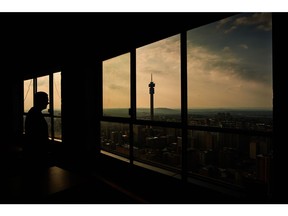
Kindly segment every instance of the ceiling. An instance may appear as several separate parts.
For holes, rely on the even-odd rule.
[[[11,69],[25,73],[51,67],[56,67],[71,61],[85,61],[85,59],[98,58],[103,60],[128,51],[132,48],[138,47],[166,37],[171,36],[180,32],[201,26],[230,16],[237,13],[175,13],[177,12],[141,13],[132,12],[126,13],[122,12],[104,13],[99,12],[97,13],[0,13],[0,20],[7,20],[1,25],[2,51],[5,55],[3,62]]]

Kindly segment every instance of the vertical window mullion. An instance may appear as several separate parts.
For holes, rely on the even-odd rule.
[[[33,107],[34,105],[34,96],[37,91],[37,78],[33,78]]]
[[[130,71],[131,76],[130,79],[130,98],[131,96],[130,103],[130,117],[131,119],[129,127],[130,135],[129,134],[130,140],[130,147],[129,149],[130,163],[133,164],[134,155],[133,151],[134,143],[134,138],[133,133],[134,135],[133,128],[133,123],[135,122],[136,116],[136,51],[134,48],[131,52]]]
[[[187,76],[187,35],[186,31],[180,34],[180,54],[181,58],[180,62],[181,66],[181,107],[182,137],[182,178],[185,183],[187,179],[187,140],[188,142],[187,134],[188,136],[187,127]]]
[[[52,140],[54,140],[54,133],[55,135],[54,128],[54,100],[53,95],[54,97],[53,86],[54,81],[53,78],[53,74],[50,74],[49,77],[49,96],[50,94],[49,103],[49,116],[51,120],[50,119],[51,123],[51,129],[50,127],[51,135]]]
[[[103,81],[103,61],[97,60],[99,61],[96,61],[96,75],[98,79],[97,78],[96,84],[101,87],[100,88],[96,88],[96,94],[98,97],[97,110],[98,108],[98,115],[96,115],[97,121],[96,129],[97,127],[98,129],[98,131],[96,137],[98,137],[98,141],[96,143],[96,147],[95,145],[96,150],[96,154],[99,155],[101,151],[101,120],[103,117],[103,90],[104,86]]]

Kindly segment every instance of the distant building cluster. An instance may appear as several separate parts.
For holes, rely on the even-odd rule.
[[[226,133],[204,131],[188,130],[187,157],[187,168],[189,173],[193,175],[197,174],[202,176],[207,177],[237,185],[247,184],[247,182],[260,182],[265,185],[270,179],[270,172],[272,156],[271,141],[269,137],[263,137]],[[176,128],[156,127],[141,125],[134,125],[133,130],[133,137],[134,141],[133,146],[133,159],[162,167],[173,168],[176,172],[181,169],[182,151],[182,137],[181,130]],[[129,134],[130,134],[128,124],[103,122],[101,129],[101,146],[105,150],[128,158],[130,145]],[[230,124],[227,126],[236,125],[241,125],[239,121],[236,121],[229,113],[218,113],[214,119],[210,118],[193,119],[200,125],[207,125],[211,122],[224,125],[229,120]],[[244,126],[249,126],[251,130],[259,123],[262,122],[261,119],[253,118],[252,123],[246,122]],[[265,127],[258,129],[264,129],[268,131],[273,127],[268,123]],[[242,120],[242,125],[246,121]]]

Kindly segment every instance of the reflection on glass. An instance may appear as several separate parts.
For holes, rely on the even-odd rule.
[[[270,13],[244,13],[191,30],[187,32],[187,53],[188,87],[188,123],[191,125],[203,125],[207,126],[259,130],[271,130],[272,126],[272,19]]]
[[[23,94],[24,98],[24,112],[28,112],[29,110],[33,105],[33,79],[28,79],[30,80],[24,80],[24,96]]]
[[[62,121],[61,117],[56,117],[55,115],[53,119],[54,121],[54,139],[56,139],[61,140],[62,138]]]
[[[48,125],[48,135],[50,139],[52,136],[52,132],[51,119],[50,117],[45,116],[45,119]]]
[[[38,77],[37,80],[37,92],[42,91],[46,92],[48,94],[48,98],[50,98],[49,91],[49,77],[48,75],[46,76]],[[48,103],[47,109],[45,109],[41,112],[44,113],[48,113],[48,110],[50,105]]]
[[[156,165],[162,167],[176,169],[181,169],[181,159],[182,143],[182,139],[181,130],[175,128],[155,127],[143,125],[134,125],[134,159],[143,162]]]
[[[180,121],[180,108],[181,104],[180,85],[180,36],[177,35],[148,45],[137,49],[136,52],[136,93],[137,119],[144,119],[162,121]]]
[[[103,115],[108,116],[129,117],[130,99],[130,54],[129,53],[107,60],[103,62]]]
[[[191,174],[197,174],[201,176],[212,178],[228,183],[241,186],[247,186],[247,184],[261,185],[267,186],[270,180],[270,177],[272,154],[271,138],[236,134],[228,134],[215,132],[197,131],[190,130],[188,134],[188,172]]]
[[[129,124],[117,123],[105,122],[101,122],[101,148],[106,151],[117,154],[126,157],[130,156],[129,155],[129,150],[130,146],[129,141],[129,136],[130,132],[129,131]]]

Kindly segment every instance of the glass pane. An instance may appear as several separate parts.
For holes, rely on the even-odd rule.
[[[219,127],[259,130],[272,130],[272,54],[272,19],[270,13],[244,13],[239,15],[235,16],[191,30],[187,32],[187,47],[188,87],[188,113],[190,125],[203,125]]]
[[[107,60],[103,62],[103,115],[108,116],[129,117],[130,101],[130,54],[129,53]]]
[[[54,109],[54,115],[57,116],[61,116],[61,72],[56,72],[58,73],[53,73],[53,93]]]
[[[24,80],[24,96],[23,94],[24,98],[24,112],[28,112],[29,110],[33,105],[33,79],[28,79],[30,80]]]
[[[180,109],[181,105],[180,84],[180,36],[177,35],[148,45],[137,49],[136,52],[136,81],[137,85],[136,90],[137,119],[144,119],[162,121],[180,121]]]
[[[134,159],[143,162],[157,166],[169,169],[176,170],[176,169],[180,170],[181,166],[182,139],[182,135],[181,130],[175,128],[155,127],[144,125],[134,125]]]
[[[51,139],[52,136],[51,127],[51,118],[46,116],[45,115],[45,119],[48,125],[48,135]]]
[[[106,151],[114,153],[121,156],[128,157],[129,155],[129,150],[130,146],[129,141],[129,135],[130,133],[129,128],[129,124],[118,123],[106,122],[101,122],[101,148]]]
[[[46,76],[38,77],[37,80],[37,92],[42,91],[46,92],[47,93],[49,98],[50,98],[49,91],[49,77],[48,75]],[[42,113],[48,113],[48,111],[50,104],[48,104],[47,109],[43,110]]]
[[[271,138],[247,135],[231,134],[203,131],[196,131],[190,130],[188,133],[188,173],[205,177],[217,179],[224,182],[240,186],[249,187],[253,185],[262,188],[264,190],[268,188],[268,184],[271,180],[270,178],[272,154]]]
[[[54,117],[54,139],[62,140],[62,120],[60,116],[60,118],[58,117]]]

